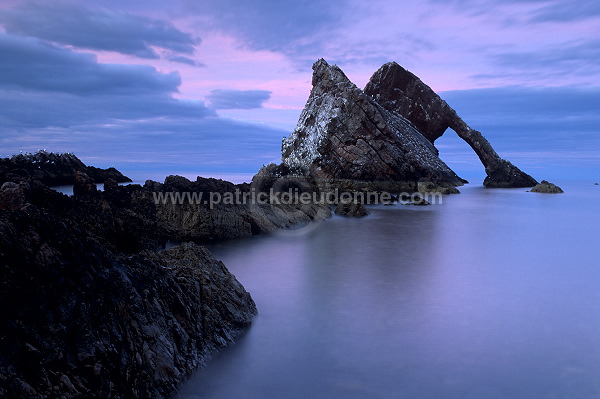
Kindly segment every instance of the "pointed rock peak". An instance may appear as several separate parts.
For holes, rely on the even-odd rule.
[[[330,67],[330,66],[324,58],[319,58],[313,65],[313,71],[317,72],[319,70],[325,69]]]
[[[464,182],[440,160],[435,147],[404,118],[388,111],[352,83],[340,68],[321,59],[314,64],[313,88],[293,133],[282,142],[282,162],[291,170],[298,170],[308,174],[322,187],[331,188],[387,190],[397,192],[417,189],[420,182],[429,182],[441,190],[452,188]]]
[[[415,77],[417,76],[411,73],[396,62],[395,61],[391,61],[382,65],[373,75],[374,76],[381,75],[389,73],[396,74],[409,74]],[[373,80],[373,78],[370,79]]]
[[[383,65],[374,73],[369,81],[365,90],[371,85],[384,85],[390,88],[399,88],[405,90],[410,85],[420,86],[419,89],[424,88],[433,91],[430,87],[426,85],[414,74],[397,63],[393,61]]]
[[[313,64],[313,68],[312,85],[315,86],[322,82],[343,83],[352,84],[348,78],[340,68],[336,65],[331,65],[326,62],[323,58],[321,58]]]

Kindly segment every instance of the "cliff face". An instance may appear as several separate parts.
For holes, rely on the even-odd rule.
[[[537,183],[535,179],[520,170],[509,162],[499,157],[491,145],[480,132],[469,127],[446,102],[416,76],[403,68],[395,62],[391,62],[384,65],[377,71],[373,75],[363,91],[388,110],[397,113],[410,121],[424,137],[433,143],[449,128],[453,130],[472,147],[484,166],[487,174],[484,185],[488,187],[532,187]]]
[[[0,305],[0,396],[7,398],[86,398],[91,397],[130,398],[135,397],[154,398],[170,396],[179,384],[207,360],[213,351],[231,343],[238,334],[250,324],[256,314],[254,302],[234,276],[204,248],[194,244],[183,244],[160,253],[140,249],[156,247],[165,237],[155,216],[156,209],[140,187],[119,187],[114,183],[102,194],[80,176],[76,197],[66,197],[33,180],[4,183],[0,191]]]
[[[310,175],[321,186],[393,191],[416,190],[420,182],[443,189],[453,188],[464,183],[437,155],[437,150],[407,119],[383,107],[355,86],[337,66],[329,64],[323,58],[313,65],[313,88],[294,132],[282,142],[282,163],[293,170]]]

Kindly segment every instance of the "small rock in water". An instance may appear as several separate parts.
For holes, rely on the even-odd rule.
[[[360,217],[366,216],[370,213],[364,206],[363,204],[355,201],[351,202],[341,202],[337,205],[335,210],[335,214],[346,217]]]
[[[530,192],[545,193],[550,193],[554,194],[559,193],[564,193],[564,191],[559,187],[554,184],[549,182],[545,180],[542,180],[542,182],[533,187]]]
[[[414,199],[413,200],[412,205],[422,206],[431,205],[427,200],[422,197],[418,197]]]

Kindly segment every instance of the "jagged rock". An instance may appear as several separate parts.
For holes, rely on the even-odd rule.
[[[137,203],[141,188],[133,189],[118,187],[119,195],[130,195],[127,208],[121,209],[100,192],[93,197],[68,197],[34,181],[29,188],[23,186],[25,206],[10,210],[0,210],[0,306],[2,310],[0,336],[0,397],[13,398],[160,398],[172,395],[177,386],[208,359],[215,350],[231,343],[238,334],[249,325],[256,314],[256,308],[250,296],[222,263],[214,259],[206,249],[194,244],[184,244],[163,252],[145,251],[135,254],[121,252],[121,248],[136,249],[123,243],[133,234],[139,242],[146,235],[155,234],[156,223],[147,231],[138,230],[145,222]],[[7,190],[19,189],[9,182],[2,187]],[[156,243],[152,241],[142,245],[148,249]]]
[[[5,182],[0,189],[0,210],[13,210],[20,209],[25,203],[25,192],[24,187],[25,183],[18,184],[13,182]]]
[[[330,208],[325,204],[312,201],[287,201],[288,191],[295,195],[300,193],[306,188],[315,186],[303,177],[283,176],[279,166],[269,165],[260,170],[253,179],[252,185],[236,185],[222,180],[199,178],[194,182],[180,176],[169,176],[162,185],[147,181],[144,187],[149,196],[163,199],[156,202],[158,225],[164,229],[173,241],[205,241],[232,238],[242,238],[261,233],[268,233],[298,225],[321,221],[331,216]],[[286,174],[290,170],[285,168]]]
[[[461,192],[457,188],[453,187],[441,187],[437,186],[431,182],[419,182],[417,187],[417,191],[421,193],[430,193],[453,194],[458,194]]]
[[[98,191],[93,179],[86,174],[82,172],[78,171],[75,176],[75,183],[73,187],[73,193],[75,197],[94,196]]]
[[[416,191],[418,182],[431,182],[440,187],[454,187],[465,183],[438,157],[436,148],[405,118],[384,108],[354,85],[337,66],[329,64],[321,58],[313,66],[312,90],[295,130],[282,144],[282,162],[293,170],[300,170],[314,178],[321,188],[335,187],[350,190],[357,190]]]
[[[420,206],[424,206],[431,205],[431,203],[424,198],[419,196],[415,196],[413,199],[411,204],[413,205]]]
[[[132,180],[124,175],[114,167],[110,167],[105,169],[99,168],[92,166],[87,166],[86,174],[87,174],[97,183],[101,183],[105,182],[110,179],[111,179],[119,183],[131,182]]]
[[[363,204],[356,201],[350,201],[348,202],[339,202],[335,209],[335,214],[346,217],[363,217],[369,215],[369,211],[367,210]]]
[[[500,159],[496,161],[488,164],[485,169],[487,175],[483,182],[484,186],[491,188],[507,188],[530,187],[537,184],[537,181],[530,176],[521,171],[510,162],[503,159]]]
[[[331,216],[329,205],[316,202],[305,204],[281,203],[269,198],[265,204],[246,203],[192,204],[160,203],[153,194],[190,190],[221,195],[251,192],[256,187],[279,192],[287,188],[295,188],[299,181],[282,178],[277,167],[267,167],[255,177],[256,186],[238,185],[216,179],[199,178],[193,181],[177,177],[167,178],[164,184],[149,181],[142,187],[138,185],[119,186],[114,179],[107,179],[104,191],[98,191],[91,176],[78,170],[74,196],[67,196],[49,188],[33,177],[0,185],[0,302],[2,327],[0,331],[0,396],[9,398],[166,397],[217,349],[232,342],[238,333],[249,325],[256,312],[252,299],[231,274],[204,249],[194,244],[186,244],[158,253],[156,249],[164,246],[167,238],[175,241],[190,238],[201,240],[246,236],[321,220]]]
[[[506,188],[511,187],[531,187],[537,184],[536,180],[507,161],[500,158],[490,144],[480,132],[469,127],[446,102],[439,97],[432,89],[413,74],[393,61],[384,65],[377,71],[373,75],[363,91],[388,110],[398,113],[410,121],[423,136],[433,143],[449,128],[453,130],[472,147],[484,166],[487,174],[484,185],[488,187]]]
[[[118,182],[131,182],[131,180],[114,168],[102,169],[91,166],[87,166],[73,154],[67,153],[60,154],[42,151],[32,154],[20,154],[7,158],[0,158],[0,183],[7,181],[17,182],[31,178],[39,180],[43,183],[51,186],[56,185],[62,185],[75,184],[76,172],[82,172],[89,176],[94,182],[102,183],[110,178]]]
[[[144,188],[149,190],[158,192],[163,190],[163,185],[162,183],[151,180],[150,181],[149,179],[145,181]]]
[[[556,185],[545,180],[543,180],[538,184],[530,190],[530,192],[543,193],[548,193],[553,194],[560,193],[564,193],[564,192],[561,188]]]
[[[109,178],[104,182],[103,191],[106,192],[113,192],[116,190],[118,190],[118,182],[115,180],[111,178]]]
[[[164,183],[159,189],[167,191],[190,192],[206,193],[207,197],[211,193],[218,193],[233,192],[237,189],[241,189],[239,186],[225,180],[213,178],[205,178],[198,176],[195,181],[191,181],[183,176],[175,175],[166,176]],[[149,184],[147,180],[146,184]]]

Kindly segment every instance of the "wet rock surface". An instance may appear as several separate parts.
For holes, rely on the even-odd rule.
[[[332,216],[328,205],[311,200],[300,202],[299,194],[303,192],[311,193],[315,187],[313,182],[301,176],[290,175],[289,169],[271,164],[262,168],[254,177],[252,183],[235,185],[220,180],[199,178],[194,183],[180,176],[168,176],[164,184],[147,181],[144,187],[145,195],[152,197],[163,194],[167,200],[158,202],[156,214],[158,224],[172,240],[181,241],[190,240],[202,242],[221,239],[249,237],[256,234],[270,233],[280,229],[287,229],[297,225],[318,222]],[[174,192],[195,194],[195,200],[190,201],[190,197],[186,194],[184,200],[179,202],[171,200]]]
[[[115,179],[106,179],[103,191],[97,190],[93,180],[86,172],[76,171],[73,196],[62,195],[34,178],[0,182],[0,306],[9,310],[1,315],[3,328],[0,332],[0,397],[65,398],[105,397],[110,398],[165,397],[171,395],[180,383],[205,362],[214,351],[229,344],[249,325],[256,314],[254,302],[234,276],[204,248],[192,243],[185,243],[157,253],[169,241],[202,241],[243,237],[323,220],[331,215],[330,207],[324,204],[287,202],[277,195],[294,188],[314,189],[313,181],[296,187],[301,182],[282,175],[278,166],[270,165],[259,172],[252,183],[235,185],[224,180],[199,178],[194,181],[178,176],[168,176],[163,183],[148,181],[143,185],[120,186]],[[274,196],[260,203],[238,197],[261,188]],[[204,195],[204,201],[185,201],[186,195]],[[156,200],[159,193],[168,196],[164,203]],[[175,194],[184,195],[184,201],[172,200]]]
[[[530,192],[543,193],[555,194],[560,193],[564,193],[564,192],[561,188],[556,185],[545,180],[543,180],[538,184],[530,190]]]
[[[256,314],[255,303],[232,274],[204,248],[192,243],[183,244],[162,252],[149,251],[165,243],[167,233],[160,226],[156,207],[141,186],[119,186],[113,181],[107,182],[104,193],[90,189],[88,177],[81,174],[78,184],[82,186],[72,198],[59,193],[33,179],[2,183],[0,198],[0,304],[2,308],[0,338],[0,398],[77,398],[100,397],[112,398],[165,397],[173,393],[179,384],[206,361],[214,351],[229,344],[249,325]]]
[[[340,202],[336,207],[334,212],[338,215],[346,217],[363,217],[369,215],[369,211],[365,207],[364,205],[358,202],[354,201],[348,202]]]

